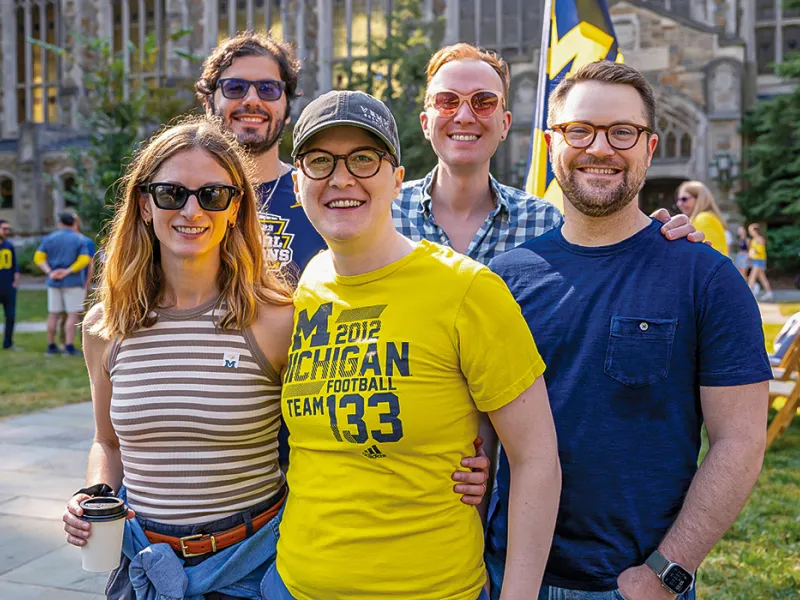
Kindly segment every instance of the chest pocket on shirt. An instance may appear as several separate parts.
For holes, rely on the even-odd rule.
[[[635,389],[653,384],[666,378],[669,370],[671,354],[678,319],[651,319],[643,317],[634,317],[612,316],[610,333],[604,370],[607,375],[627,386]]]

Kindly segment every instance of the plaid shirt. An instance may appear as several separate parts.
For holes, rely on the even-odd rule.
[[[489,215],[469,245],[466,255],[486,265],[494,257],[518,246],[560,225],[563,219],[559,211],[551,204],[520,190],[499,183],[490,174],[490,185],[497,205]],[[436,172],[435,168],[423,179],[404,183],[399,196],[392,205],[392,213],[395,227],[399,232],[415,241],[424,239],[451,247],[449,238],[443,229],[436,224],[432,210],[431,190]]]

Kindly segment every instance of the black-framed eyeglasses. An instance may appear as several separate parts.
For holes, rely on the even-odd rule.
[[[156,206],[163,210],[179,210],[183,208],[191,195],[195,195],[201,208],[207,211],[223,211],[227,209],[233,199],[242,194],[242,190],[235,186],[223,184],[209,185],[192,190],[178,184],[154,182],[138,186],[140,191],[151,195]]]
[[[370,147],[359,147],[344,155],[336,155],[320,149],[312,149],[296,156],[296,163],[301,169],[305,175],[314,180],[320,180],[329,177],[334,171],[338,160],[343,160],[349,173],[355,177],[362,179],[373,177],[380,169],[382,160],[389,162],[394,168],[398,167],[394,158],[390,153]]]
[[[596,138],[598,131],[604,131],[609,145],[616,150],[628,150],[636,145],[642,133],[653,134],[652,129],[632,123],[618,123],[607,126],[599,126],[584,122],[568,122],[551,126],[552,130],[560,132],[569,146],[578,149],[583,149],[592,145]]]
[[[223,96],[228,99],[240,99],[245,97],[250,87],[255,86],[259,98],[265,101],[276,101],[280,99],[286,86],[285,82],[276,80],[262,80],[254,81],[237,78],[225,78],[217,80],[217,88],[221,90]]]

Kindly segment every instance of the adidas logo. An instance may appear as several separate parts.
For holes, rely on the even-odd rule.
[[[376,444],[362,452],[365,457],[373,459],[383,458],[387,456],[381,452]]]

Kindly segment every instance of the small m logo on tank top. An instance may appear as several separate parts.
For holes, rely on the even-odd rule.
[[[232,369],[238,368],[239,361],[240,355],[239,353],[224,353],[223,358],[223,366],[226,368],[234,368]]]

